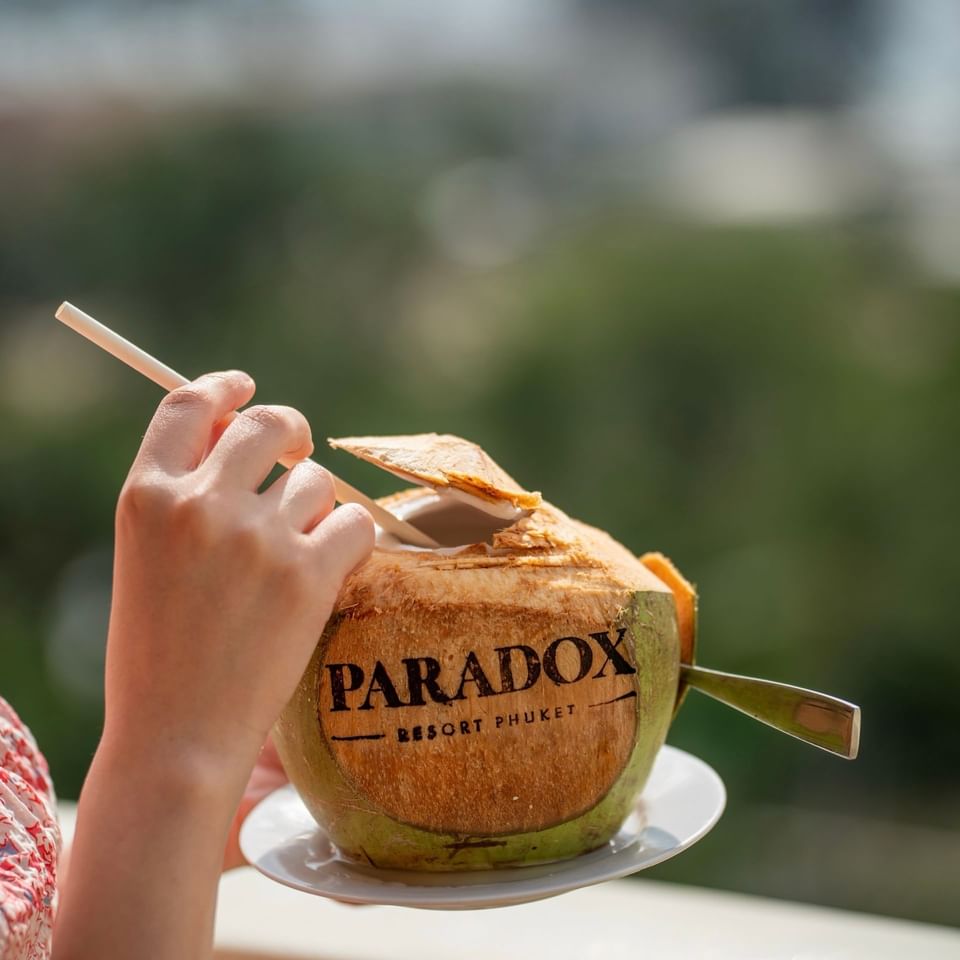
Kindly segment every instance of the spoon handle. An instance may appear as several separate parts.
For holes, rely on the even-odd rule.
[[[860,708],[853,704],[822,693],[767,680],[736,675],[690,665],[681,664],[681,681],[722,702],[780,731],[847,759],[854,759],[858,753],[860,728]]]
[[[185,377],[68,302],[63,302],[54,315],[57,319],[101,348],[165,389],[170,391],[189,383]],[[437,548],[437,542],[406,521],[402,521],[367,496],[328,471],[334,484],[336,499],[341,503],[355,502],[363,505],[381,528],[393,534],[402,542],[429,548]],[[293,466],[291,461],[281,458],[281,465],[288,467]]]

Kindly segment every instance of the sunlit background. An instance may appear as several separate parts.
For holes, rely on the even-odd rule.
[[[559,1],[92,3],[20,0],[0,7],[0,689],[37,733],[63,798],[76,797],[99,732],[114,500],[160,392],[53,321],[56,305],[68,298],[187,374],[233,366],[253,372],[262,399],[301,406],[319,436],[442,430],[477,440],[519,480],[640,552],[656,548],[670,554],[701,591],[700,659],[705,665],[812,686],[861,703],[865,722],[861,759],[849,764],[790,740],[693,693],[668,738],[714,765],[729,786],[729,811],[705,841],[645,876],[954,924],[960,923],[960,652],[957,541],[960,497],[960,6],[951,0],[726,0],[581,3]],[[331,452],[328,462],[358,486],[380,495],[396,485],[372,468]]]

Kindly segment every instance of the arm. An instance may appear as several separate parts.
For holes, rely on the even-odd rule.
[[[54,938],[53,960],[192,960],[210,955],[217,884],[233,815],[266,734],[301,676],[344,579],[370,553],[373,541],[372,520],[360,507],[336,508],[328,474],[312,462],[300,462],[261,494],[257,491],[281,455],[304,459],[313,450],[308,427],[300,413],[283,407],[251,407],[223,429],[223,418],[250,400],[255,386],[244,374],[209,375],[167,396],[150,426],[118,503],[113,603],[107,650],[105,729],[79,802],[77,828]]]

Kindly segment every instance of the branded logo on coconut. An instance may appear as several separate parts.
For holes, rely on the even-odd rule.
[[[611,680],[637,674],[625,644],[626,628],[559,637],[541,645],[517,644],[498,646],[480,653],[472,649],[459,657],[448,653],[442,660],[432,656],[414,656],[363,664],[352,662],[326,662],[321,669],[318,710],[331,742],[390,740],[400,744],[416,745],[464,737],[485,736],[542,724],[568,721],[579,713],[637,697],[632,680],[618,683],[629,689],[593,702],[590,691],[601,688],[609,695]],[[420,722],[404,708],[413,708],[430,715]]]

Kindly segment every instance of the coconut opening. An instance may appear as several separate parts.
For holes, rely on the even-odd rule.
[[[432,548],[416,547],[382,531],[378,533],[378,545],[386,549],[430,549],[453,552],[481,544],[491,547],[495,535],[527,516],[541,503],[540,494],[525,491],[478,446],[458,436],[431,434],[342,438],[328,440],[335,449],[342,449],[404,480],[421,486],[424,495],[390,506],[396,516],[422,531],[440,546]]]
[[[457,549],[481,543],[490,545],[495,534],[512,525],[529,513],[504,502],[487,502],[459,491],[447,490],[441,492],[425,491],[423,496],[397,506],[393,511],[401,519],[407,521],[432,538],[444,549]],[[381,534],[380,545],[400,549],[423,549],[406,544],[401,544],[393,538]]]

